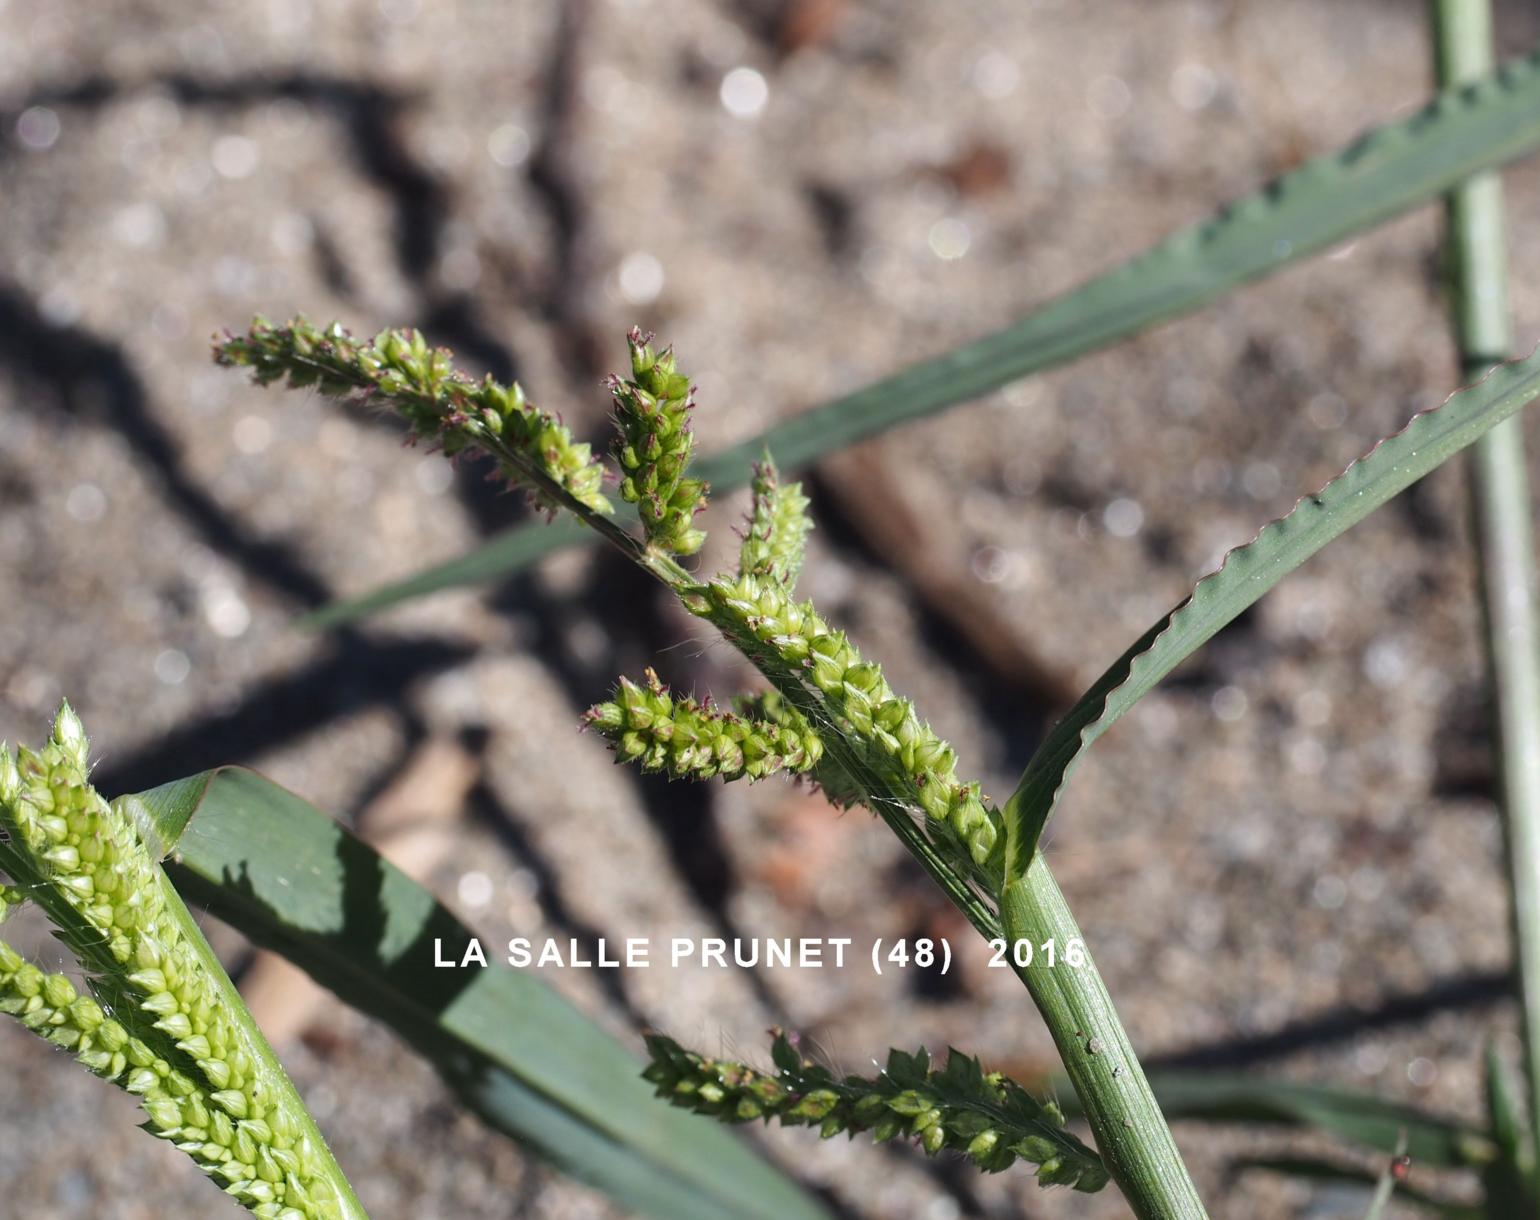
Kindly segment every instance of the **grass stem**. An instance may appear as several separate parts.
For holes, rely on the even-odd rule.
[[[1535,597],[1536,577],[1527,472],[1520,419],[1515,416],[1494,428],[1474,445],[1470,462],[1470,485],[1498,748],[1499,802],[1504,822],[1512,894],[1516,966],[1519,981],[1531,1138],[1540,1140],[1540,630]],[[1465,378],[1472,381],[1509,356],[1512,342],[1508,300],[1504,210],[1500,179],[1490,170],[1461,182],[1447,196],[1447,236],[1452,318]],[[1432,18],[1439,88],[1466,85],[1490,72],[1494,62],[1492,13],[1489,0],[1432,0]]]
[[[1088,952],[1078,965],[1068,957],[1067,947],[1084,938],[1044,858],[1039,851],[1023,875],[1006,889],[1001,916],[1012,947],[1024,940],[1034,946],[1030,965],[1020,966],[1013,957],[1013,968],[1029,991],[1053,1037],[1107,1169],[1139,1220],[1205,1220],[1206,1212],[1106,988]],[[1057,951],[1051,966],[1044,945],[1051,940]]]

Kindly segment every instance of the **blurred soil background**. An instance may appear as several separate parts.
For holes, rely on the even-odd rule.
[[[633,321],[675,343],[699,385],[698,433],[706,451],[1009,320],[1279,173],[1421,103],[1431,87],[1422,5],[1393,3],[1053,2],[498,0],[0,1],[0,737],[37,741],[62,695],[84,715],[108,793],[140,789],[223,762],[247,762],[385,840],[486,937],[950,936],[962,954],[952,973],[565,971],[546,976],[624,1039],[650,1024],[697,1045],[763,1058],[768,1024],[803,1029],[835,1064],[857,1070],[893,1046],[957,1044],[1026,1077],[1054,1066],[1052,1044],[1024,996],[881,827],[787,784],[667,786],[612,767],[601,741],[575,731],[581,709],[649,662],[680,687],[726,696],[748,680],[742,666],[619,562],[595,550],[563,554],[498,587],[450,592],[327,636],[294,629],[295,616],[459,553],[527,514],[476,470],[403,446],[391,421],[250,385],[207,359],[210,333],[261,314],[420,327],[474,370],[515,377],[589,439],[606,439],[604,374],[620,365]],[[1047,847],[1132,1034],[1147,1061],[1328,1081],[1475,1117],[1483,1041],[1514,1051],[1500,835],[1494,812],[1462,467],[1452,463],[1293,576],[1129,716],[1082,769]],[[868,650],[1001,798],[1052,716],[1222,555],[1456,382],[1438,285],[1439,213],[1430,207],[1193,317],[825,462],[809,478],[819,525],[803,587]],[[376,1220],[605,1217],[621,1213],[481,1128],[393,1037],[265,963],[211,923]],[[32,1220],[207,1216],[220,1205],[180,1156],[133,1130],[131,1103],[0,1024],[0,1213]],[[989,1180],[947,1161],[774,1130],[760,1144],[855,1218],[1119,1217],[1119,1199],[1042,1192],[1020,1169]],[[1177,1133],[1217,1217],[1359,1217],[1363,1196],[1226,1172],[1233,1157],[1327,1145],[1185,1125]],[[1508,172],[1520,342],[1540,333],[1540,175],[1532,162]],[[1519,54],[1540,32],[1532,8],[1501,4],[1503,54]],[[713,507],[708,564],[728,555],[741,495]]]

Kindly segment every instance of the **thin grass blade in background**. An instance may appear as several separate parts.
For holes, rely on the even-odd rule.
[[[1200,308],[1237,286],[1282,268],[1437,197],[1473,173],[1511,161],[1540,146],[1540,53],[1536,53],[1477,83],[1441,94],[1412,117],[1375,129],[1341,150],[1306,164],[1134,259],[1042,306],[1012,326],[781,422],[757,437],[700,462],[695,469],[719,494],[748,484],[751,464],[767,449],[782,470],[793,471],[845,446],[1122,340],[1156,324]],[[312,627],[330,627],[442,589],[498,579],[583,536],[579,530],[530,524],[503,533],[463,556],[349,601],[327,607],[303,620]]]
[[[327,815],[253,771],[223,767],[131,797],[168,853],[167,868],[183,895],[216,913],[258,944],[281,953],[356,1009],[382,1021],[433,1063],[451,1087],[490,1124],[638,1212],[665,1220],[715,1220],[728,1215],[770,1220],[829,1220],[826,1209],[726,1130],[657,1101],[640,1074],[643,1065],[627,1049],[534,977],[496,965],[483,969],[436,969],[434,940],[442,940],[444,959],[457,961],[473,934],[427,892]]]
[[[1494,1140],[1499,1153],[1482,1175],[1487,1211],[1491,1217],[1528,1216],[1536,1214],[1535,1165],[1521,1104],[1513,1090],[1506,1065],[1490,1040],[1485,1047],[1485,1101]]]
[[[1290,1177],[1323,1183],[1354,1184],[1378,1190],[1385,1176],[1362,1168],[1310,1157],[1282,1157],[1278,1158],[1245,1158],[1232,1163],[1234,1170],[1263,1170]],[[1480,1207],[1449,1201],[1399,1182],[1395,1189],[1398,1198],[1444,1220],[1496,1220],[1499,1216],[1506,1220],[1510,1213],[1490,1212]],[[1371,1195],[1369,1205],[1371,1210],[1364,1220],[1374,1220],[1377,1196]],[[1520,1213],[1511,1213],[1516,1218]]]
[[[1192,1119],[1322,1130],[1353,1144],[1393,1154],[1404,1132],[1407,1153],[1418,1163],[1441,1168],[1482,1169],[1500,1155],[1491,1134],[1477,1127],[1374,1096],[1340,1089],[1246,1075],[1155,1072],[1150,1080],[1165,1115],[1172,1120]]]
[[[1407,1142],[1404,1133],[1398,1138],[1392,1159],[1381,1173],[1375,1187],[1369,1208],[1363,1220],[1380,1220],[1395,1190],[1398,1179],[1398,1168],[1406,1165],[1405,1159]],[[1402,1167],[1401,1174],[1406,1171]]]

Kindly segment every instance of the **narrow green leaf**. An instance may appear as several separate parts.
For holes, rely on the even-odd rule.
[[[720,493],[746,485],[753,461],[767,450],[784,470],[794,470],[847,445],[1115,343],[1160,322],[1200,308],[1242,283],[1268,274],[1433,199],[1475,171],[1506,163],[1540,146],[1540,53],[1536,53],[1475,84],[1440,94],[1412,117],[1373,130],[1343,149],[1308,163],[1136,258],[1049,302],[1014,325],[802,413],[696,465],[694,472]],[[474,551],[353,600],[332,604],[304,621],[315,628],[336,625],[437,590],[500,578],[583,536],[578,530],[547,531],[528,524],[494,538]]]
[[[1167,1118],[1246,1123],[1321,1130],[1358,1145],[1394,1154],[1402,1131],[1406,1136],[1406,1152],[1417,1163],[1442,1168],[1482,1168],[1497,1158],[1499,1152],[1490,1134],[1480,1128],[1367,1094],[1313,1085],[1254,1077],[1198,1073],[1155,1073],[1150,1077],[1153,1090]]]
[[[503,530],[475,549],[404,580],[380,587],[356,598],[335,602],[300,618],[300,625],[322,631],[367,617],[403,602],[439,591],[494,581],[521,571],[553,552],[595,540],[593,533],[572,517],[564,516],[549,524],[537,522]],[[637,525],[636,514],[629,506],[620,506],[615,515],[616,522],[627,529]]]
[[[1041,831],[1084,751],[1161,679],[1299,565],[1360,520],[1540,394],[1540,349],[1527,359],[1498,367],[1483,382],[1453,394],[1442,406],[1415,415],[1401,432],[1383,441],[1318,493],[1303,498],[1288,515],[1266,526],[1253,542],[1230,552],[1220,569],[1198,583],[1190,597],[1150,628],[1097,681],[1052,730],[1031,759],[1004,811],[1008,838],[1006,887],[1025,875]]]
[[[724,1215],[827,1220],[824,1208],[716,1125],[657,1103],[640,1075],[642,1064],[624,1047],[537,979],[501,966],[496,946],[486,946],[489,968],[438,969],[436,959],[458,961],[474,936],[449,910],[342,826],[291,793],[251,771],[226,767],[138,795],[171,852],[167,866],[180,890],[261,944],[284,955],[355,1008],[384,1022],[435,1065],[450,1085],[489,1123],[543,1154],[565,1171],[607,1192],[633,1210],[656,1217],[714,1220]]]
[[[1482,1175],[1490,1215],[1534,1215],[1536,1210],[1532,1147],[1508,1071],[1494,1043],[1490,1041],[1486,1044],[1484,1086],[1489,1120],[1499,1154]]]

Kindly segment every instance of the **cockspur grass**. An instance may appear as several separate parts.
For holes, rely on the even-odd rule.
[[[838,1076],[801,1054],[792,1039],[777,1029],[771,1051],[775,1071],[765,1074],[741,1063],[711,1059],[685,1049],[664,1035],[648,1035],[647,1046],[651,1061],[644,1075],[670,1103],[732,1123],[778,1120],[784,1126],[815,1126],[824,1138],[868,1132],[877,1143],[907,1135],[930,1156],[945,1150],[960,1152],[984,1172],[1001,1172],[1019,1161],[1033,1165],[1038,1182],[1094,1192],[1106,1185],[1106,1171],[1096,1154],[1064,1129],[1064,1116],[1054,1102],[1037,1100],[1019,1085],[998,1073],[985,1073],[977,1060],[952,1049],[943,1068],[933,1070],[928,1052],[890,1051],[886,1065],[875,1077]]]
[[[809,776],[841,804],[860,804],[882,818],[983,935],[1016,941],[1084,941],[1038,848],[1040,832],[1084,749],[1165,673],[1292,569],[1385,501],[1540,394],[1540,355],[1504,368],[1410,423],[1241,549],[1117,661],[1045,740],[1003,809],[957,773],[956,753],[888,683],[881,668],[794,590],[807,532],[806,502],[795,485],[783,486],[769,457],[753,473],[754,499],[735,569],[702,578],[678,564],[705,540],[692,523],[706,497],[705,483],[689,476],[691,390],[670,348],[657,353],[646,335],[630,333],[631,377],[612,379],[623,499],[638,506],[639,534],[565,485],[539,441],[497,430],[463,410],[473,382],[413,333],[386,332],[369,344],[298,318],[280,327],[259,318],[246,335],[215,342],[216,360],[255,368],[258,377],[397,408],[417,433],[458,452],[475,446],[539,499],[594,529],[674,594],[687,611],[710,623],[758,669],[772,691],[738,695],[731,711],[672,693],[649,670],[642,684],[622,678],[613,698],[590,708],[584,722],[608,740],[621,760],[680,779],[763,779],[779,771]],[[1140,1217],[1201,1217],[1206,1213],[1094,963],[1087,954],[1075,968],[1039,962],[1016,969],[1053,1033],[1102,1158],[1099,1171],[1063,1177],[1053,1156],[1038,1179],[1093,1188],[1110,1176]],[[810,1115],[742,1065],[724,1067],[655,1039],[652,1073],[677,1100],[726,1118]],[[922,1145],[962,1138],[927,1110],[910,1132]],[[524,403],[523,391],[483,381],[476,393]],[[865,1129],[869,1111],[862,1120],[821,1124],[824,1135]],[[870,1124],[881,1135],[899,1130],[885,1117]]]
[[[655,353],[645,335],[630,334],[631,377],[610,382],[618,408],[616,453],[626,499],[639,503],[656,490],[659,503],[640,513],[641,536],[632,534],[550,479],[544,455],[466,421],[460,387],[474,384],[454,371],[446,352],[428,352],[415,335],[388,333],[361,345],[335,325],[321,329],[301,318],[279,327],[259,318],[246,335],[215,341],[220,363],[251,366],[264,383],[289,375],[289,383],[392,407],[394,399],[381,370],[389,368],[409,390],[404,411],[418,436],[433,436],[434,411],[446,436],[469,438],[509,474],[595,528],[678,597],[685,609],[715,626],[763,674],[777,697],[774,703],[746,694],[733,714],[673,696],[649,673],[645,685],[623,679],[614,698],[591,708],[584,722],[611,742],[620,757],[679,778],[766,776],[777,770],[810,773],[843,803],[862,804],[882,818],[985,936],[999,935],[994,906],[1003,892],[1006,842],[1000,813],[986,802],[978,783],[958,777],[955,752],[886,681],[883,671],[793,589],[808,524],[800,490],[781,487],[771,464],[764,462],[737,569],[702,580],[680,567],[674,556],[700,546],[690,525],[706,489],[685,473],[690,446],[685,418],[692,398],[671,352]],[[1070,1023],[1104,1032],[1122,1085],[1103,1094],[1092,1127],[1100,1133],[1164,1125],[1088,958],[1070,985],[1082,1002],[1053,1012],[1065,1042],[1087,1037]],[[1106,1166],[1142,1215],[1203,1215],[1201,1205],[1167,1131],[1162,1139],[1110,1143],[1138,1156],[1113,1155]],[[1101,1171],[1062,1178],[1051,1168],[1040,1182],[1071,1180],[1090,1190],[1106,1180]],[[1153,1173],[1140,1166],[1145,1156],[1159,1162]],[[524,401],[521,391],[498,389],[498,394]]]
[[[1081,938],[1040,848],[1040,836],[1085,750],[1145,693],[1298,565],[1454,453],[1475,443],[1473,494],[1497,715],[1527,1078],[1521,1099],[1495,1050],[1488,1051],[1485,1128],[1451,1123],[1367,1098],[1252,1082],[1195,1087],[1184,1102],[1167,1082],[1173,1113],[1317,1125],[1395,1156],[1372,1181],[1376,1214],[1393,1193],[1449,1214],[1470,1214],[1404,1185],[1403,1151],[1481,1175],[1485,1217],[1534,1214],[1540,1127],[1540,901],[1534,880],[1540,727],[1532,539],[1516,412],[1540,393],[1540,356],[1509,365],[1500,194],[1490,170],[1540,145],[1540,52],[1492,70],[1490,8],[1479,0],[1432,0],[1441,91],[1421,112],[1377,129],[1038,309],[1018,323],[797,417],[730,451],[697,462],[691,425],[695,392],[673,353],[634,329],[627,337],[629,372],[612,378],[616,504],[605,463],[517,386],[464,376],[416,331],[392,330],[358,341],[337,325],[256,323],[216,344],[217,359],[271,381],[386,407],[451,457],[480,452],[551,517],[563,515],[620,550],[751,661],[767,686],[716,703],[669,690],[652,670],[625,678],[583,718],[624,763],[681,780],[789,777],[817,784],[835,805],[864,807],[880,817],[982,935],[1016,942]],[[835,448],[1081,355],[1208,301],[1446,191],[1461,366],[1475,384],[1412,422],[1240,549],[1119,657],[1050,732],[1001,806],[958,769],[957,754],[848,636],[796,590],[811,522],[802,488],[780,476]],[[23,901],[39,906],[85,970],[85,991],[0,945],[0,1010],[141,1100],[150,1132],[173,1142],[254,1215],[284,1220],[364,1214],[309,1117],[160,867],[163,848],[186,828],[159,819],[187,793],[104,801],[89,782],[85,733],[66,705],[41,750],[0,751],[0,918]],[[1066,1133],[1059,1109],[957,1050],[938,1071],[925,1052],[894,1051],[875,1077],[838,1076],[777,1034],[766,1070],[711,1058],[652,1034],[645,1079],[671,1104],[730,1123],[766,1120],[956,1152],[987,1172],[1026,1162],[1041,1183],[1092,1191],[1113,1180],[1139,1217],[1203,1217],[1203,1206],[1093,961],[1017,968],[1054,1038],[1097,1150]],[[313,953],[438,1062],[466,1098],[573,1169],[654,1215],[716,1215],[721,1182],[606,1109],[573,1071],[565,1081],[496,1076],[502,1099],[470,1063],[504,1068],[484,1034],[501,1009],[448,1026],[452,1005],[424,1015],[379,961],[338,963],[355,945],[319,924],[287,923],[306,896],[287,894],[276,906],[235,908],[297,958]],[[335,622],[444,585],[506,574],[576,536],[571,528],[538,535],[521,530],[481,551],[320,616]],[[736,565],[711,575],[684,566],[706,540],[697,522],[712,485],[753,489]],[[187,843],[216,897],[236,888],[195,834]],[[273,792],[236,784],[224,814],[274,806]],[[817,1216],[818,1206],[791,1191],[764,1215]],[[433,900],[406,885],[391,910],[421,916]],[[1322,1162],[1273,1163],[1319,1176],[1366,1177]],[[315,843],[359,846],[335,826]]]

